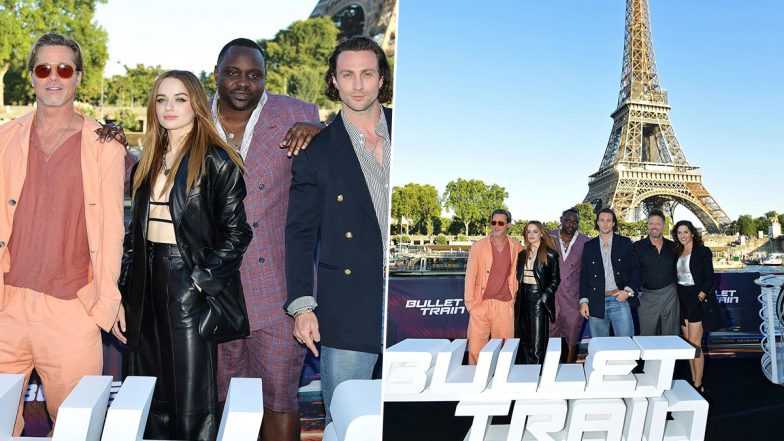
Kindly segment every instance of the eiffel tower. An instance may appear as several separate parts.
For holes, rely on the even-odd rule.
[[[604,155],[598,171],[590,176],[588,193],[584,201],[592,203],[596,209],[610,207],[623,219],[633,220],[641,207],[645,212],[658,207],[671,216],[675,207],[680,204],[689,209],[710,233],[720,233],[731,223],[729,218],[702,184],[702,177],[698,167],[689,164],[679,144],[668,115],[667,93],[659,84],[651,34],[648,0],[627,0],[626,7],[624,54],[620,92],[617,107],[611,116],[614,122]]]

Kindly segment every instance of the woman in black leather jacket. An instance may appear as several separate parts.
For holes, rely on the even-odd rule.
[[[191,72],[169,70],[156,80],[148,104],[148,128],[144,142],[145,148],[133,174],[131,223],[125,237],[123,267],[120,280],[123,303],[112,333],[130,348],[124,358],[123,375],[153,376],[157,379],[144,439],[215,440],[218,426],[216,368],[217,343],[212,335],[199,328],[210,309],[208,302],[220,297],[237,299],[247,324],[247,317],[239,274],[242,256],[253,235],[246,221],[243,201],[246,195],[242,157],[219,137],[209,114],[207,100],[199,81]]]
[[[555,296],[560,280],[558,255],[552,238],[539,221],[530,221],[526,224],[523,237],[525,248],[518,256],[517,265],[517,275],[519,286],[515,301],[515,337],[521,338],[521,346],[517,356],[517,364],[543,364],[549,328],[548,322],[555,322]]]

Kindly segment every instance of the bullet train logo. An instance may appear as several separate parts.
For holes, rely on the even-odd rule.
[[[739,304],[739,297],[737,294],[737,290],[717,290],[715,291],[718,303],[733,304]]]
[[[407,300],[405,305],[406,309],[417,309],[421,311],[421,315],[425,316],[436,315],[460,315],[466,313],[464,302],[464,300],[460,298],[455,298],[451,299],[441,299],[433,300],[429,299],[425,300],[414,300],[416,299]]]
[[[458,402],[454,415],[474,417],[466,441],[500,440],[578,440],[583,439],[628,440],[680,440],[703,441],[705,432],[709,405],[685,380],[672,380],[676,360],[693,359],[696,349],[677,336],[591,338],[585,364],[560,364],[561,339],[549,339],[543,365],[518,365],[514,364],[519,344],[519,339],[492,339],[481,351],[476,366],[462,365],[467,340],[425,339],[407,339],[385,350],[383,372],[384,402]],[[510,424],[492,424],[492,416],[510,416]],[[634,373],[638,360],[645,360],[643,373]]]

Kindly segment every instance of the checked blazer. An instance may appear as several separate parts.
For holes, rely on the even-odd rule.
[[[250,148],[245,159],[246,169],[245,179],[247,196],[244,201],[247,220],[253,232],[253,238],[244,256],[240,272],[248,312],[251,331],[272,327],[280,320],[292,320],[284,312],[283,307],[286,297],[284,232],[287,213],[292,161],[278,145],[295,122],[319,120],[318,108],[312,104],[290,97],[267,92],[268,98],[262,109],[252,137]]]

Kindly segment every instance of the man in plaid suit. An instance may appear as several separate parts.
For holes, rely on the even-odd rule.
[[[212,101],[212,115],[219,133],[239,150],[245,160],[247,195],[245,202],[246,214],[254,235],[243,260],[241,275],[251,328],[251,338],[218,345],[218,378],[220,399],[225,401],[229,380],[233,377],[261,377],[263,384],[264,414],[261,440],[290,441],[300,439],[297,393],[306,350],[292,337],[293,321],[285,313],[283,307],[286,297],[284,236],[292,162],[281,149],[285,144],[300,145],[319,129],[295,124],[302,121],[319,121],[317,106],[289,97],[265,92],[265,63],[260,48],[250,39],[237,39],[230,42],[221,50],[214,72],[218,90]]]

